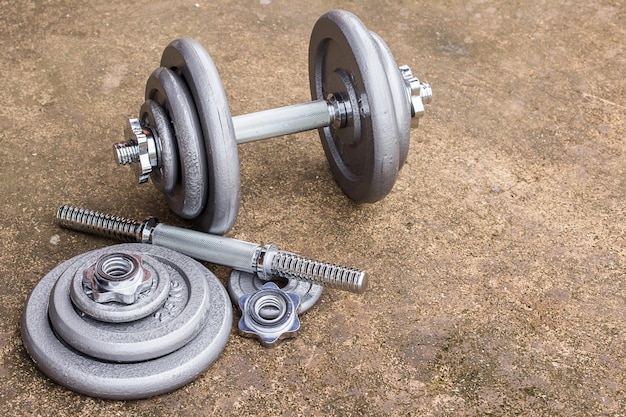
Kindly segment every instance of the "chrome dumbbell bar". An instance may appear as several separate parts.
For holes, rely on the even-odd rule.
[[[368,277],[366,272],[309,259],[293,253],[280,250],[274,244],[262,245],[163,224],[153,217],[141,222],[135,220],[89,210],[68,205],[63,205],[57,211],[56,218],[59,225],[66,228],[103,236],[127,242],[149,243],[174,250],[200,260],[230,267],[240,271],[257,274],[261,279],[269,281],[278,278],[295,279],[307,281],[350,292],[362,293],[367,289]]]

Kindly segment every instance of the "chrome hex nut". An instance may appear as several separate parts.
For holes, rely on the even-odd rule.
[[[135,303],[141,293],[151,288],[152,284],[152,280],[151,273],[142,266],[141,257],[137,255],[131,255],[124,253],[113,253],[101,256],[96,263],[84,271],[83,278],[83,284],[85,288],[91,291],[94,301],[99,303],[116,302],[124,304],[131,304]]]

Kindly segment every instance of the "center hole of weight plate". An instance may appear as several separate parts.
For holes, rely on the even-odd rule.
[[[269,294],[265,294],[255,300],[253,308],[254,315],[255,320],[261,324],[266,325],[274,324],[282,319],[287,314],[287,303],[285,299],[277,293],[273,293]]]
[[[117,254],[112,254],[104,257],[99,260],[96,266],[98,276],[104,279],[112,281],[122,281],[132,277],[139,267],[138,262],[135,258],[126,254],[121,253]]]

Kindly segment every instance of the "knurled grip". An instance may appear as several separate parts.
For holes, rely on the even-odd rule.
[[[261,249],[259,245],[239,240],[166,225],[161,223],[155,226],[152,233],[152,244],[169,248],[185,254],[194,258],[221,265],[226,265],[238,270],[251,273],[256,271],[254,267],[256,257]]]
[[[233,122],[236,139],[238,144],[305,131],[327,126],[333,122],[329,109],[329,105],[324,99],[311,102],[299,104],[247,114],[237,116],[233,117]]]

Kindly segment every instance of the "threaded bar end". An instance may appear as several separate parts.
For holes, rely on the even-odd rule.
[[[61,227],[74,230],[98,235],[117,240],[128,242],[142,242],[145,222],[139,222],[135,220],[111,215],[68,205],[62,205],[57,211],[56,218],[58,223]]]
[[[368,282],[368,276],[366,272],[355,269],[343,267],[328,263],[311,260],[289,252],[282,251],[278,251],[272,260],[272,273],[276,276],[289,279],[296,279],[305,281],[355,293],[362,293],[366,290]]]
[[[127,142],[122,142],[114,144],[114,151],[116,159],[120,165],[125,165],[136,162],[140,161],[140,152],[139,147],[137,142],[133,141]]]

